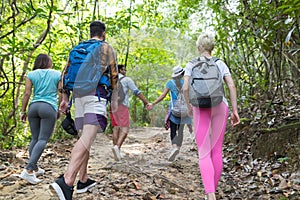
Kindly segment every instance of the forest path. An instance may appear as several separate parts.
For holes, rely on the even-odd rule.
[[[171,147],[169,135],[169,131],[164,130],[164,128],[136,128],[131,130],[121,150],[124,157],[123,161],[117,162],[113,159],[111,137],[104,134],[99,133],[91,149],[88,172],[91,178],[96,180],[99,183],[87,193],[81,194],[73,194],[74,199],[154,199],[158,197],[168,199],[187,199],[190,190],[198,191],[196,196],[204,198],[204,193],[200,186],[200,176],[197,162],[197,153],[190,133],[186,132],[183,147],[175,162],[170,162],[166,159],[170,153]],[[68,163],[71,149],[76,140],[76,138],[48,144],[40,160],[41,166],[47,172],[40,178],[44,181],[37,185],[28,184],[19,178],[18,176],[27,160],[28,154],[26,149],[17,150],[16,155],[16,159],[12,164],[10,170],[4,170],[1,175],[6,177],[6,181],[2,182],[0,199],[29,200],[54,200],[59,199],[50,191],[49,186],[55,179],[58,176],[64,172]],[[194,169],[183,174],[182,164],[187,164]]]
[[[86,193],[73,195],[73,200],[153,200],[157,199],[176,200],[203,200],[205,196],[198,165],[197,147],[191,135],[185,126],[184,141],[180,153],[174,163],[166,160],[171,150],[169,132],[162,128],[147,127],[149,128],[132,128],[121,150],[124,156],[123,161],[117,162],[113,159],[111,135],[98,134],[91,150],[88,171],[91,178],[97,181],[97,185]],[[227,143],[224,147],[224,160],[223,173],[218,187],[217,198],[227,200],[235,199],[252,200],[287,199],[292,200],[299,199],[300,183],[300,172],[291,173],[279,170],[280,167],[284,169],[284,163],[272,163],[260,160],[253,160],[248,151],[235,151],[233,144]],[[28,150],[24,148],[1,152],[0,177],[0,200],[59,200],[49,189],[49,185],[61,174],[65,171],[73,145],[78,139],[74,138],[59,141],[55,143],[49,143],[40,160],[41,167],[47,172],[40,178],[44,181],[37,185],[30,185],[18,177],[28,159]]]

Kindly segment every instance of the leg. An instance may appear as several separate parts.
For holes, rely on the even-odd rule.
[[[28,115],[28,119],[30,127],[31,135],[31,139],[29,149],[29,156],[31,156],[32,150],[33,149],[35,145],[38,140],[39,135],[40,131],[40,120],[41,120],[39,116],[38,115],[38,106],[35,105],[38,103],[34,103],[29,106]]]
[[[175,145],[177,146],[175,142],[175,139],[177,135],[177,124],[176,124],[170,120],[170,137],[172,146],[176,146]]]
[[[71,157],[67,170],[64,175],[65,181],[68,186],[72,186],[74,184],[77,174],[80,168],[82,171],[86,171],[87,166],[86,164],[88,160],[90,148],[94,141],[99,127],[95,125],[94,125],[87,124],[83,126],[82,136],[80,138],[75,144],[73,148],[71,153]],[[84,176],[83,173],[82,176]]]
[[[183,142],[183,138],[184,124],[176,124],[171,121],[170,120],[171,124],[171,139],[172,145],[177,147],[179,148],[181,147]]]
[[[117,145],[120,134],[120,127],[118,126],[114,126],[113,129],[113,134],[112,138],[113,142],[113,145]]]
[[[89,157],[90,153],[89,155],[89,151],[85,152],[85,154],[88,154],[83,156],[85,159],[83,161],[81,167],[80,165],[79,174],[79,180],[84,183],[85,182],[87,181],[88,177],[87,173],[87,169]]]
[[[116,144],[119,148],[120,149],[125,140],[127,136],[129,131],[129,127],[120,127],[119,137]]]
[[[217,188],[221,175],[223,167],[222,147],[223,145],[224,136],[226,128],[226,125],[228,113],[228,107],[223,103],[221,103],[216,109],[217,114],[216,112],[215,116],[213,113],[212,128],[212,151],[211,156],[214,167],[215,173],[215,178],[214,176],[215,184],[215,188]]]
[[[175,123],[170,120],[170,134],[172,146],[173,147],[171,152],[168,158],[169,161],[174,161],[176,157],[179,153],[179,149],[181,146],[182,142],[182,140],[180,144],[180,136],[178,135],[179,133],[177,134],[177,130],[178,130],[178,133],[179,132],[178,128],[179,129],[180,125],[175,124]]]
[[[83,156],[86,158],[83,162],[79,170],[79,181],[77,183],[77,193],[83,193],[89,191],[87,190],[93,187],[97,184],[96,181],[89,178],[87,173],[87,169],[89,157],[89,150],[87,153],[88,155]]]
[[[177,142],[177,146],[180,148],[182,146],[183,140],[183,133],[185,124],[180,124],[178,130],[178,137],[176,138],[178,138]]]
[[[38,134],[38,139],[34,146],[32,147],[31,154],[29,161],[26,167],[26,169],[31,170],[38,170],[37,163],[44,150],[49,139],[52,134],[55,124],[57,117],[57,113],[52,107],[52,106],[46,103],[38,103],[32,104],[32,108],[36,110],[38,114],[38,118],[40,118],[37,123],[34,123],[38,120],[35,120],[36,118],[30,120],[33,125],[31,125],[31,129],[35,132],[34,128],[36,128],[40,131]],[[38,123],[40,126],[38,129],[36,126]]]
[[[129,108],[123,105],[119,105],[116,112],[112,114],[112,121],[114,124],[115,125],[113,135],[113,143],[114,145],[112,149],[114,156],[114,157],[116,161],[120,161],[122,157],[120,153],[120,149],[126,138],[128,134],[130,125],[130,121]]]
[[[110,115],[111,121],[113,128],[113,133],[112,138],[113,142],[113,146],[117,145],[117,143],[119,136],[120,128],[117,123],[118,120],[119,122],[118,117],[118,110],[117,108],[116,112],[111,112]],[[111,110],[113,110],[112,107]]]
[[[203,109],[195,108],[195,106],[193,110],[194,120],[194,125],[197,147],[198,145],[199,165],[200,171],[202,179],[206,194],[211,193],[215,193],[214,172],[214,167],[211,158],[211,145],[210,136],[211,114],[211,109]]]

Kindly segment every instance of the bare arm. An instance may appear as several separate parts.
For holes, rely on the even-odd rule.
[[[184,76],[184,83],[182,89],[185,101],[186,101],[189,111],[189,115],[192,116],[192,106],[190,105],[189,98],[189,83],[190,77],[188,76]]]
[[[232,126],[234,127],[240,123],[240,119],[238,114],[237,97],[236,88],[233,80],[231,76],[225,76],[224,79],[227,86],[229,90],[230,100],[232,108],[231,121]]]
[[[190,77],[188,76],[184,76],[184,83],[182,87],[183,94],[186,102],[187,104],[191,104],[189,102],[189,94],[188,96],[189,90],[189,83],[188,85]]]
[[[153,105],[153,106],[157,104],[163,100],[165,98],[169,91],[169,88],[165,88],[162,94],[152,103]]]
[[[167,89],[166,87],[163,92],[153,103],[149,103],[147,106],[147,110],[151,110],[154,106],[160,102],[165,98],[169,91],[168,87]]]
[[[60,100],[61,98],[59,106],[59,111],[65,114],[66,114],[67,108],[68,110],[69,99],[67,93],[63,92],[60,94]]]
[[[148,102],[142,93],[140,93],[136,96],[140,99],[140,101],[141,99],[144,104],[145,107],[148,103]]]
[[[69,102],[69,98],[67,94],[65,89],[63,87],[64,76],[66,75],[69,69],[70,64],[69,59],[68,60],[67,64],[63,70],[62,75],[61,73],[61,78],[58,84],[59,98],[59,111],[65,114],[66,114],[66,113],[68,106]]]
[[[30,79],[26,77],[25,88],[25,90],[22,101],[21,117],[21,121],[24,122],[26,121],[26,117],[27,115],[26,111],[30,96],[31,96],[32,90],[32,83]]]

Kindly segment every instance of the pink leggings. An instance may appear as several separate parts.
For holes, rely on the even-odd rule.
[[[206,193],[210,193],[215,192],[222,172],[223,163],[222,156],[222,148],[228,114],[228,106],[223,102],[220,104],[212,108],[201,108],[193,107],[193,111],[195,135],[196,141],[198,148],[199,162],[199,166],[203,184]]]

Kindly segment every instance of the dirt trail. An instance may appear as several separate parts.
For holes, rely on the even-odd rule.
[[[169,131],[165,131],[164,128],[132,128],[122,148],[124,158],[120,163],[113,160],[111,135],[98,134],[95,142],[92,146],[88,172],[91,178],[96,180],[98,184],[86,193],[80,194],[74,193],[74,200],[153,200],[157,199],[176,200],[203,200],[205,197],[198,166],[197,148],[191,136],[185,128],[183,145],[177,158],[173,163],[166,160],[171,150]],[[281,199],[298,200],[300,195],[300,172],[294,172],[290,173],[284,170],[285,163],[273,163],[261,160],[254,160],[248,151],[237,151],[233,145],[229,143],[224,145],[224,160],[223,173],[217,191],[217,200],[229,200],[234,199],[253,200],[258,199],[262,200]],[[28,158],[28,149],[18,149],[1,152],[0,175],[0,200],[57,200],[58,198],[50,191],[49,186],[57,177],[64,172],[69,161],[70,152],[77,139],[73,138],[59,141],[55,143],[49,143],[40,160],[41,166],[47,172],[40,178],[44,181],[37,185],[31,185],[20,179],[18,175],[22,170]]]
[[[203,189],[201,189],[199,171],[197,164],[197,155],[193,141],[188,132],[185,133],[184,145],[176,161],[172,163],[167,161],[166,159],[170,151],[170,146],[169,131],[166,131],[162,128],[137,128],[131,130],[122,148],[123,160],[119,162],[115,161],[111,150],[112,144],[111,138],[103,134],[98,134],[91,151],[91,157],[89,163],[89,173],[92,179],[97,180],[98,184],[87,193],[83,194],[78,194],[74,193],[74,199],[177,199],[199,199],[204,198]],[[11,164],[11,174],[5,178],[6,182],[2,182],[0,199],[29,200],[52,200],[59,199],[49,190],[49,186],[57,176],[64,172],[66,167],[72,146],[77,139],[70,139],[53,144],[49,144],[42,156],[41,161],[42,166],[46,171],[45,175],[40,178],[44,181],[37,185],[31,185],[20,179],[18,175],[21,171],[27,158],[27,153],[25,149],[19,151],[17,155],[16,161]],[[191,197],[189,194],[192,190],[194,194]]]

